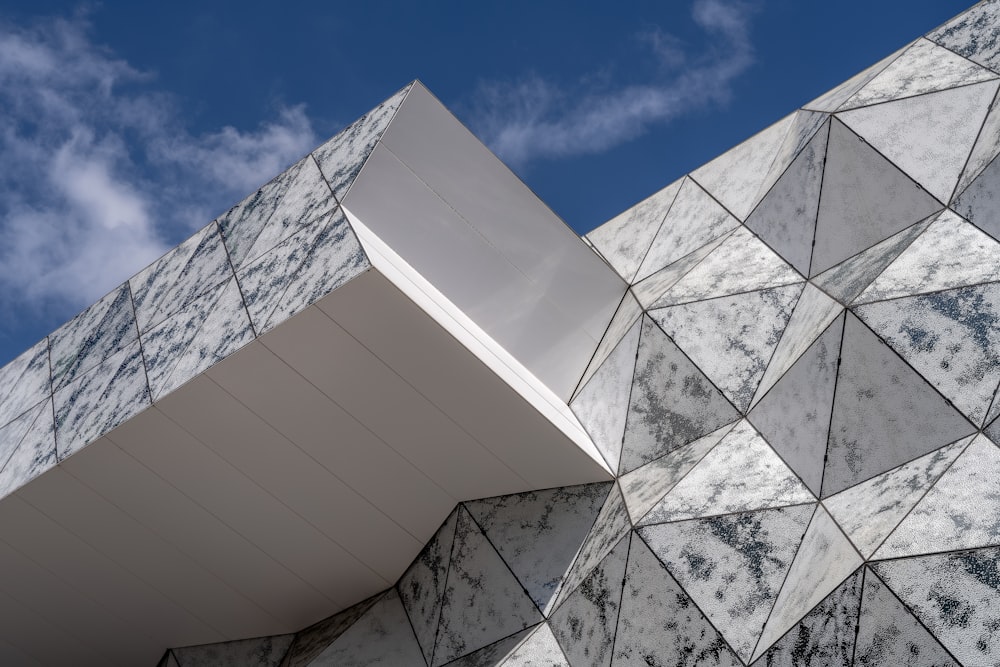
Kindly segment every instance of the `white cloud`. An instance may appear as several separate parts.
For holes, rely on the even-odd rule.
[[[154,76],[136,69],[92,41],[85,17],[68,20],[50,20],[29,27],[0,23],[0,323],[13,314],[71,314],[116,286],[155,258],[311,149],[317,140],[303,107],[280,108],[273,119],[249,131],[226,127],[199,136],[187,131],[175,100],[153,86]]]
[[[749,35],[750,5],[733,0],[694,0],[691,16],[708,38],[704,52],[693,55],[684,51],[682,40],[657,28],[639,33],[638,38],[648,49],[660,67],[655,82],[616,87],[591,83],[598,77],[588,77],[581,86],[573,88],[557,85],[537,75],[528,76],[513,82],[488,82],[480,85],[472,112],[472,125],[494,151],[512,165],[523,166],[534,160],[557,158],[602,152],[639,136],[654,124],[663,123],[712,103],[723,103],[729,98],[733,81],[754,62],[754,51]]]

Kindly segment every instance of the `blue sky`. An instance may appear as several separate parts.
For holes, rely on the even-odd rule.
[[[275,2],[242,1],[145,3],[106,0],[101,3],[7,0],[0,8],[0,365],[13,357],[409,81],[417,77],[514,168],[535,192],[582,234],[967,7],[967,0],[898,0],[818,2],[795,0],[681,0],[607,3],[553,2]]]

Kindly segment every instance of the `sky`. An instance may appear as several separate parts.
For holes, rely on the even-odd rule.
[[[968,7],[969,0],[841,0],[832,3],[795,0],[681,0],[603,3],[521,1],[353,2],[176,1],[167,3],[6,0],[0,7],[0,361],[3,365],[414,78],[418,78],[577,232],[583,234]]]

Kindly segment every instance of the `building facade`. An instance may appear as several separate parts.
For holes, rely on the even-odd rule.
[[[0,662],[8,664],[303,667],[380,665],[430,667],[610,667],[640,665],[1000,665],[1000,20],[1000,0],[984,1],[579,239],[418,82],[414,82],[0,370]]]

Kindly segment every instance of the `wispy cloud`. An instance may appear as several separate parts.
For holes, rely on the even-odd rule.
[[[277,108],[274,118],[247,132],[228,126],[203,134],[190,133],[173,97],[157,89],[153,75],[136,69],[92,41],[86,18],[51,20],[27,26],[0,23],[0,324],[11,315],[69,313],[99,297],[177,242],[312,148],[317,140],[302,106]]]
[[[522,167],[534,160],[603,152],[641,135],[652,125],[665,122],[713,103],[725,103],[729,98],[734,80],[754,62],[754,51],[750,36],[751,4],[737,0],[695,0],[692,7],[692,19],[706,34],[705,46],[691,54],[681,39],[658,28],[641,32],[636,36],[659,66],[650,83],[615,86],[600,82],[603,77],[586,77],[579,86],[559,85],[534,73],[515,81],[482,83],[476,93],[471,112],[471,123],[488,145],[509,164]]]

